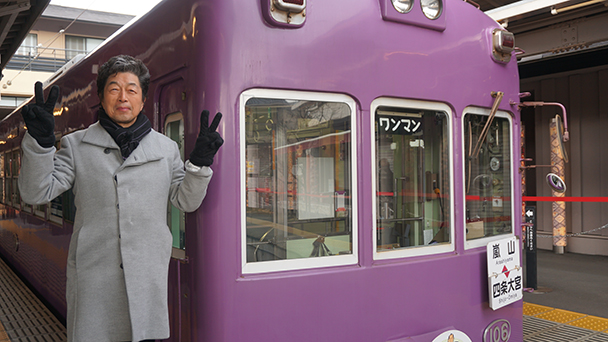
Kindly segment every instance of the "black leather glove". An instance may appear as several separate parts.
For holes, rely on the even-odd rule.
[[[214,156],[224,142],[224,141],[216,130],[222,117],[222,114],[218,112],[214,118],[210,126],[208,125],[209,115],[209,110],[204,110],[201,115],[200,120],[200,129],[198,137],[196,141],[194,149],[191,153],[189,159],[191,163],[199,167],[206,166],[210,166],[213,162]]]
[[[51,89],[45,103],[44,99],[44,95],[41,82],[36,82],[35,87],[35,104],[25,105],[22,109],[21,113],[27,127],[29,134],[37,141],[40,146],[48,148],[55,146],[55,141],[54,128],[55,128],[53,112],[56,102],[59,96],[59,87],[55,85]]]

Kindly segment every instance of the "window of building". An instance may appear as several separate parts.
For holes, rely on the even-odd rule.
[[[374,150],[373,168],[375,191],[375,259],[386,259],[453,251],[452,227],[451,152],[449,121],[451,112],[448,106],[438,103],[393,99],[378,99],[372,103],[374,138],[375,143]]]
[[[30,33],[26,36],[18,50],[17,50],[15,54],[18,55],[33,56],[37,55],[38,36],[35,34]]]
[[[250,90],[241,95],[242,137],[243,184],[242,211],[243,233],[242,237],[244,273],[253,273],[349,264],[357,263],[356,180],[354,126],[355,102],[345,95],[265,90]]]
[[[507,113],[500,112],[489,122],[489,110],[473,108],[467,108],[464,114],[463,129],[465,165],[464,186],[466,206],[465,210],[466,220],[466,248],[485,246],[489,238],[502,235],[513,234],[513,204],[512,181],[513,177],[512,134],[512,125],[510,117]]]
[[[66,59],[73,59],[76,55],[89,53],[102,43],[104,39],[84,37],[74,36],[70,36],[66,35],[65,39],[66,53]]]
[[[2,95],[0,98],[0,106],[5,107],[16,107],[23,103],[24,102],[30,99],[29,97],[25,97],[7,96]]]

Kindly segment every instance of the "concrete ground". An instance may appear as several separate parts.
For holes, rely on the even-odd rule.
[[[546,250],[537,250],[537,290],[531,293],[524,292],[524,301],[529,303],[547,306],[559,309],[567,310],[599,317],[608,318],[608,256],[596,256],[568,253],[560,255]],[[526,266],[525,251],[523,255],[524,274],[526,274]]]

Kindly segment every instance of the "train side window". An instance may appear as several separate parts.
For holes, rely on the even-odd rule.
[[[73,189],[69,189],[52,200],[47,204],[33,206],[33,211],[34,215],[44,218],[47,217],[49,221],[60,225],[64,223],[64,221],[73,223],[74,221],[76,209],[75,206]],[[58,152],[61,147],[60,140],[56,140],[55,147]]]
[[[448,252],[454,249],[452,229],[451,150],[449,122],[451,112],[448,106],[438,103],[419,101],[392,99],[377,99],[372,105],[372,126],[375,145],[373,164],[375,204],[375,259],[386,259]]]
[[[511,117],[506,113],[498,112],[494,118],[489,123],[489,110],[473,108],[466,108],[463,120],[463,131],[465,164],[464,187],[466,206],[465,210],[466,220],[466,248],[485,246],[489,238],[502,235],[513,234],[513,182],[512,129]]]
[[[46,207],[48,220],[57,224],[63,224],[64,212],[64,207],[66,204],[66,200],[65,202],[64,198],[66,194],[64,191],[64,193],[51,200]],[[61,147],[60,139],[55,142],[56,151],[58,151]]]
[[[63,193],[60,197],[62,198],[62,216],[64,220],[70,222],[74,222],[76,212],[75,201],[74,202],[75,196],[73,192],[73,189],[69,189]]]
[[[21,204],[21,200],[18,185],[18,178],[20,163],[20,152],[18,149],[7,153],[8,158],[7,179],[7,184],[8,192],[11,196],[7,200],[12,206],[16,208],[20,208]]]
[[[245,91],[241,97],[242,173],[242,239],[243,273],[254,273],[350,264],[357,264],[356,183],[356,168],[353,162],[355,154],[354,120],[355,104],[351,98],[343,95],[284,91],[260,90]]]
[[[173,249],[172,256],[175,258],[182,259],[186,259],[185,246],[185,213],[181,211],[169,203],[167,210],[167,222],[173,237]],[[167,136],[178,144],[182,160],[184,160],[184,126],[183,115],[180,113],[176,113],[168,116],[165,122],[165,134]]]
[[[53,199],[47,206],[49,213],[48,212],[49,221],[59,224],[63,224],[63,194],[62,194]]]
[[[28,213],[32,213],[32,206],[22,201],[21,198],[18,183],[18,179],[20,171],[21,155],[21,150],[18,148],[11,153],[13,154],[12,161],[13,188],[14,196],[14,200],[13,205],[16,207],[20,207],[22,211]]]
[[[7,205],[12,205],[12,180],[10,168],[11,153],[9,152],[5,154],[4,163],[4,176],[5,174],[4,183],[4,203]]]
[[[11,191],[12,185],[12,180],[10,168],[11,152],[8,152],[4,154],[4,162],[3,166],[5,179],[4,177],[4,203],[8,205],[11,205],[11,199],[12,195]]]
[[[6,174],[5,170],[6,170],[5,162],[6,158],[4,153],[0,153],[0,203],[5,204],[6,204],[6,189],[5,185],[6,179]]]
[[[34,214],[37,216],[44,218],[46,217],[47,207],[47,205],[45,204],[43,205],[38,205],[34,206]]]

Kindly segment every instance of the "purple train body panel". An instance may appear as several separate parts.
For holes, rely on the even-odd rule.
[[[197,212],[186,215],[185,260],[172,259],[170,270],[171,341],[392,341],[450,329],[462,331],[474,341],[482,341],[485,328],[500,318],[511,323],[510,341],[522,341],[522,301],[494,310],[489,307],[485,245],[467,249],[465,234],[465,130],[462,119],[467,107],[492,108],[494,91],[505,92],[498,110],[511,113],[512,160],[519,154],[519,80],[515,58],[506,64],[492,60],[492,31],[500,26],[469,3],[458,0],[445,0],[442,16],[444,30],[382,19],[382,11],[389,10],[377,0],[307,0],[305,22],[296,28],[273,23],[267,18],[268,0],[179,0],[167,0],[52,82],[62,88],[61,107],[69,109],[56,118],[56,130],[63,134],[86,127],[94,121],[97,99],[94,69],[113,55],[128,54],[144,60],[153,76],[144,112],[162,133],[167,116],[178,111],[183,114],[186,157],[193,147],[201,110],[220,111],[225,115],[218,129],[225,141],[213,165],[214,175],[206,200]],[[243,272],[243,171],[243,116],[240,96],[251,88],[346,95],[356,104],[352,118],[356,132],[352,142],[358,153],[352,164],[358,173],[354,183],[357,207],[349,212],[356,217],[355,263],[331,266],[247,273]],[[430,254],[383,259],[375,257],[374,244],[375,169],[372,102],[379,98],[415,100],[445,104],[450,110],[448,128],[452,154],[451,183],[451,251]],[[5,197],[0,228],[0,252],[62,316],[65,312],[65,262],[71,229],[69,219],[56,224],[32,213],[36,209],[12,204]],[[24,131],[17,111],[0,124],[3,152],[17,149]],[[511,235],[519,236],[521,197],[512,196]],[[519,194],[518,162],[510,161],[511,194]],[[17,138],[6,138],[17,131]]]

